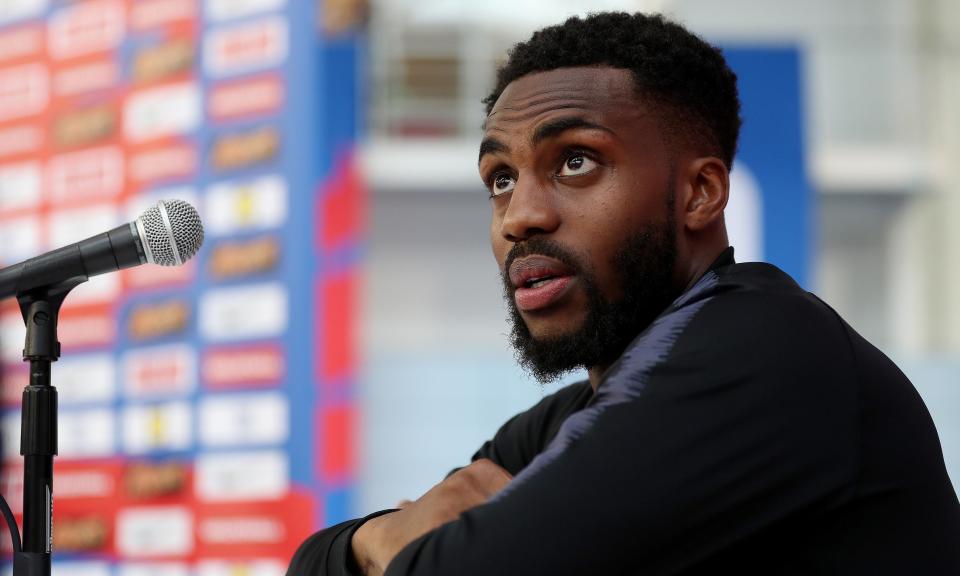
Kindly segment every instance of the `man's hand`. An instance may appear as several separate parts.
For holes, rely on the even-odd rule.
[[[363,524],[353,536],[351,544],[356,561],[366,576],[377,576],[382,575],[390,561],[408,544],[426,533],[458,517],[461,513],[485,502],[507,485],[512,478],[508,472],[490,460],[481,459],[458,471],[435,486],[419,499],[404,506],[401,510],[372,519]]]

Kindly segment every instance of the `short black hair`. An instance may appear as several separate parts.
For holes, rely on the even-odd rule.
[[[666,131],[703,146],[723,160],[732,169],[741,124],[739,99],[735,74],[727,64],[720,50],[679,25],[659,15],[631,14],[621,12],[593,13],[585,18],[572,17],[562,24],[545,28],[534,33],[530,39],[514,46],[505,64],[498,69],[496,87],[483,101],[488,115],[508,84],[527,74],[570,67],[605,66],[630,70],[636,83],[639,98],[659,112]]]

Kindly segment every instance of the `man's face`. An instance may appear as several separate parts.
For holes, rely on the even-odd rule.
[[[512,338],[521,362],[543,381],[577,367],[604,367],[618,357],[626,345],[677,295],[672,279],[676,255],[671,158],[655,115],[637,98],[632,75],[627,70],[599,67],[561,69],[527,75],[508,85],[487,117],[479,164],[480,174],[492,195],[491,243],[505,282],[505,293],[513,322]]]

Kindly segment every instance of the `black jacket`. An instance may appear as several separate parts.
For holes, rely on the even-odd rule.
[[[960,503],[945,471],[939,439],[926,408],[910,382],[891,361],[848,326],[830,307],[803,290],[780,270],[768,264],[733,264],[731,251],[640,334],[602,380],[595,395],[586,382],[564,388],[508,422],[473,456],[490,458],[516,476],[508,487],[493,499],[411,543],[391,562],[386,575],[492,575],[723,574],[960,575]],[[351,575],[350,537],[363,519],[326,529],[307,540],[293,559],[289,574],[318,576]]]

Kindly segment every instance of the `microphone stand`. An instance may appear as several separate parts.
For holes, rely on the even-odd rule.
[[[88,279],[82,275],[50,286],[41,287],[16,295],[26,328],[26,335],[23,359],[30,362],[30,380],[22,395],[21,454],[24,458],[23,509],[23,537],[22,548],[14,541],[13,576],[49,576],[51,572],[53,484],[53,459],[57,452],[57,391],[51,384],[51,364],[60,357],[60,344],[57,339],[57,321],[61,305],[70,290]],[[10,534],[16,540],[18,535]]]

